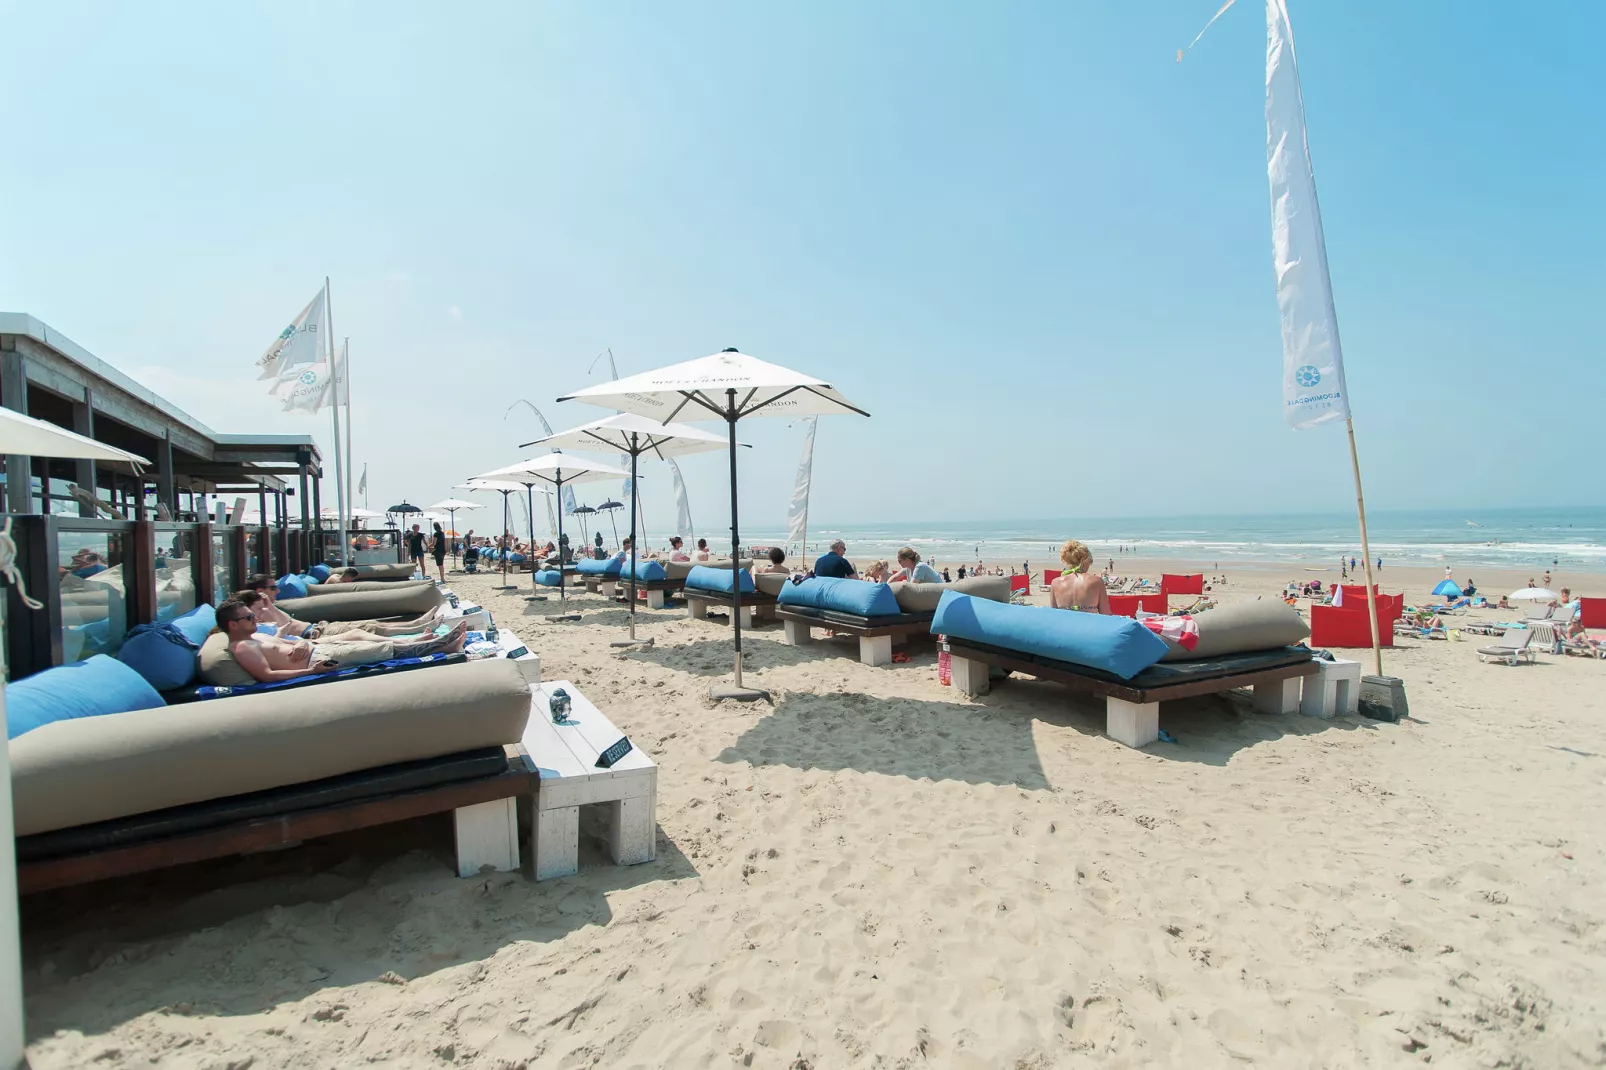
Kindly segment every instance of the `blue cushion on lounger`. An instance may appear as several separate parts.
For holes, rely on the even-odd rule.
[[[1126,680],[1159,661],[1168,651],[1164,640],[1133,619],[1043,607],[1012,605],[947,591],[942,595],[929,631],[1107,672]]]
[[[692,568],[686,579],[685,586],[689,589],[724,593],[728,595],[732,591],[733,570],[699,565]],[[756,589],[751,574],[744,569],[739,571],[742,593],[754,593]]]
[[[307,573],[314,578],[321,584],[327,582],[331,574],[330,568],[324,564],[320,563],[312,565],[308,568]]]
[[[86,661],[55,667],[8,684],[5,689],[7,733],[11,740],[33,729],[59,720],[106,715],[165,706],[163,699],[140,674],[115,658],[97,654]]]
[[[513,553],[509,555],[508,559],[510,563],[519,564],[525,562],[526,558],[525,554]]]
[[[783,587],[778,599],[781,604],[827,610],[864,617],[897,615],[903,612],[888,584],[833,577],[812,577],[797,583],[788,583]]]
[[[616,576],[621,573],[623,562],[615,556],[607,560],[583,559],[577,562],[576,569],[579,573],[587,575],[609,575]]]
[[[635,578],[640,581],[660,581],[668,578],[667,572],[660,562],[653,560],[646,561],[638,560],[635,565]],[[625,574],[628,570],[621,569],[621,575]]]
[[[137,672],[156,690],[165,691],[187,686],[198,672],[197,656],[200,646],[215,625],[215,609],[209,605],[203,605],[167,624],[143,625],[132,630],[117,655],[118,659]]]
[[[285,600],[305,597],[307,593],[307,585],[304,578],[298,575],[287,574],[278,579],[276,584],[278,600]]]
[[[540,585],[552,587],[557,587],[560,583],[560,573],[556,570],[549,569],[534,573],[534,582]]]

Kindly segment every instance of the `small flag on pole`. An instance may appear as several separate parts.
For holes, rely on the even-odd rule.
[[[367,465],[365,463],[358,486],[358,493],[366,494],[367,488]]]

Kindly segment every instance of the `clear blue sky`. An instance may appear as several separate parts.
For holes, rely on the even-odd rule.
[[[327,431],[326,418],[279,415],[250,379],[250,363],[330,274],[337,334],[353,338],[357,460],[370,466],[373,505],[434,500],[465,476],[510,462],[536,431],[527,413],[502,418],[514,397],[533,399],[560,428],[603,413],[552,398],[602,377],[586,367],[608,345],[627,374],[731,346],[826,378],[875,416],[824,422],[816,462],[816,522],[1351,509],[1343,430],[1283,428],[1264,160],[1262,4],[1242,0],[1180,65],[1173,58],[1218,6],[1215,0],[964,5],[917,3],[321,4],[2,5],[8,43],[0,197],[0,309],[30,312],[223,431]],[[1368,492],[1375,507],[1599,504],[1606,226],[1606,84],[1600,76],[1606,5],[1582,0],[1535,9],[1475,0],[1290,1]],[[802,431],[773,420],[745,426],[743,514],[756,527],[781,523]],[[699,527],[714,537],[725,523],[723,456],[686,462]],[[649,470],[648,511],[667,518],[668,477]]]

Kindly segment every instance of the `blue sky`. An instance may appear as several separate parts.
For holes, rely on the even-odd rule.
[[[356,459],[369,465],[373,504],[435,500],[468,475],[513,461],[537,429],[508,403],[529,397],[561,428],[602,414],[554,397],[604,377],[587,366],[607,346],[627,374],[733,346],[828,379],[874,417],[827,419],[819,434],[813,514],[821,522],[1351,509],[1354,502],[1342,429],[1285,430],[1264,176],[1264,11],[1242,0],[1179,65],[1174,55],[1213,14],[1216,0],[1124,2],[1029,4],[323,4],[3,5],[9,41],[0,199],[0,309],[32,313],[222,431],[328,431],[325,417],[279,415],[251,379],[250,362],[331,275],[336,333],[353,339]],[[1588,418],[1606,396],[1602,349],[1606,91],[1599,74],[1606,4],[1562,3],[1539,15],[1493,2],[1290,2],[1363,464],[1373,507],[1599,504],[1603,483]],[[802,429],[755,420],[743,432],[743,526],[777,527],[784,514]],[[723,457],[686,461],[698,526],[716,537],[726,523]],[[670,516],[668,477],[648,470],[648,515]]]

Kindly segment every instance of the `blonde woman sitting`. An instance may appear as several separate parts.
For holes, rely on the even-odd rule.
[[[1066,569],[1050,586],[1051,607],[1108,615],[1111,611],[1104,581],[1099,576],[1091,574],[1092,558],[1090,550],[1081,541],[1069,540],[1061,547],[1060,558]]]

